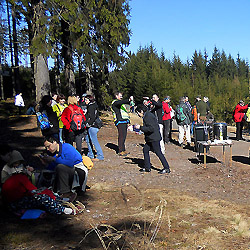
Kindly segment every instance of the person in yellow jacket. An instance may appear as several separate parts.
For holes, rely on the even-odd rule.
[[[56,112],[58,118],[59,124],[59,138],[61,143],[63,143],[63,129],[64,125],[62,121],[61,120],[61,116],[64,110],[64,109],[69,105],[65,104],[65,96],[61,94],[57,96],[57,104],[55,104],[52,108],[54,112]]]
[[[125,104],[129,104],[130,103],[130,99],[128,100],[122,100],[123,98],[123,96],[121,92],[116,92],[115,95],[116,98],[112,103],[111,109],[113,113],[114,123],[118,130],[118,147],[119,149],[118,154],[121,156],[126,156],[129,154],[128,153],[125,149],[125,142],[127,134],[127,126],[130,121],[129,120],[130,116],[129,118],[128,112],[125,106]]]

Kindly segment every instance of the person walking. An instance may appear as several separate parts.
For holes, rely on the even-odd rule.
[[[145,144],[143,148],[144,160],[144,167],[140,169],[140,172],[151,172],[151,167],[149,151],[151,151],[155,153],[161,162],[162,166],[163,164],[163,169],[158,173],[163,174],[170,173],[170,170],[169,165],[166,159],[161,150],[160,145],[161,136],[159,128],[159,125],[156,116],[151,113],[144,105],[139,105],[136,109],[136,113],[137,113],[139,117],[143,118],[143,126],[141,126],[137,124],[135,126],[136,129],[139,129],[144,132],[145,138]]]
[[[86,140],[88,148],[88,152],[87,156],[93,160],[91,161],[95,161],[104,160],[104,157],[102,149],[98,141],[97,135],[99,131],[99,129],[96,124],[95,121],[99,116],[98,106],[93,96],[89,95],[88,94],[85,98],[85,102],[87,105],[86,121],[87,127],[87,133]],[[94,156],[94,148],[92,147],[95,147],[97,154],[96,159]]]
[[[129,104],[130,102],[131,101],[127,99],[123,100],[123,94],[120,92],[116,92],[115,94],[115,98],[116,98],[112,103],[111,109],[113,113],[114,123],[118,130],[118,154],[121,156],[126,156],[129,154],[128,153],[125,149],[125,144],[127,133],[127,126],[130,121],[129,122],[129,118],[130,118],[127,110],[125,106],[125,104]]]

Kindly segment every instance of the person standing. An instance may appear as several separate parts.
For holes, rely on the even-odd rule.
[[[159,173],[161,174],[170,173],[170,170],[169,165],[166,159],[161,150],[160,145],[161,136],[160,134],[159,125],[156,116],[151,113],[144,105],[139,105],[136,109],[136,111],[139,117],[143,118],[143,126],[141,126],[137,124],[135,126],[136,129],[139,129],[144,132],[145,138],[145,142],[146,142],[143,148],[144,160],[144,168],[140,169],[141,172],[151,172],[151,167],[149,151],[151,151],[155,153],[161,162],[163,166],[163,168]]]
[[[61,117],[64,110],[64,109],[69,105],[65,104],[65,96],[61,94],[57,96],[57,104],[55,104],[52,108],[54,112],[56,112],[58,118],[59,124],[59,139],[62,144],[63,142],[63,130],[64,126],[62,120],[61,122]]]
[[[201,101],[201,96],[197,96],[197,102],[196,104],[198,116],[198,122],[204,124],[205,120],[206,122],[206,117],[209,110],[209,107],[207,103],[202,100]]]
[[[88,152],[87,156],[93,160],[91,161],[95,161],[104,160],[104,157],[102,149],[98,141],[97,135],[99,131],[99,129],[95,123],[96,118],[100,117],[99,116],[98,106],[93,96],[89,95],[88,94],[85,98],[85,103],[87,104],[86,123],[87,125],[88,123],[86,140],[88,148]],[[94,158],[93,146],[94,146],[97,152],[97,156],[98,157]]]
[[[159,98],[158,95],[154,94],[152,97],[151,104],[152,102],[153,107],[151,109],[151,113],[152,113],[156,116],[159,126],[161,137],[161,139],[160,144],[162,153],[165,154],[165,148],[163,138],[163,118],[162,120],[163,114],[163,110],[162,103]]]
[[[52,93],[52,104],[51,105],[52,107],[58,103],[57,101],[57,97],[58,97],[57,93]]]
[[[184,135],[186,132],[186,138],[188,146],[190,146],[191,142],[190,129],[191,120],[192,122],[191,112],[189,108],[185,103],[185,97],[182,97],[181,96],[179,105],[177,105],[176,110],[176,120],[178,125],[179,135],[179,139],[178,137],[179,144],[182,148],[183,145]]]
[[[130,96],[130,112],[133,113],[134,113],[135,106],[134,97],[132,96]]]
[[[43,96],[40,103],[39,112],[44,113],[46,114],[50,123],[50,127],[42,130],[42,135],[45,136],[52,136],[57,139],[59,139],[59,124],[57,116],[57,114],[53,111],[52,106],[52,98],[50,95],[46,95],[44,96]]]
[[[125,144],[127,133],[127,126],[130,121],[129,122],[129,118],[130,118],[127,110],[125,106],[125,104],[129,104],[130,100],[126,99],[127,100],[122,100],[123,98],[123,94],[120,92],[116,92],[115,95],[116,100],[113,100],[112,104],[111,109],[113,113],[114,123],[118,130],[118,154],[121,156],[126,156],[129,154],[128,153],[125,149]]]
[[[243,100],[240,100],[238,104],[236,106],[233,113],[233,118],[234,122],[236,122],[236,141],[243,140],[242,134],[243,126],[243,122],[245,121],[244,116],[246,111],[250,105],[250,104],[246,105],[245,104]]]
[[[20,93],[16,95],[15,98],[15,106],[17,106],[19,111],[19,115],[23,114],[22,113],[23,106],[24,108],[25,106],[24,101],[22,95],[22,93]]]
[[[64,110],[62,114],[61,119],[65,127],[65,141],[70,144],[73,145],[74,140],[76,143],[76,148],[81,155],[82,151],[82,140],[84,132],[85,126],[84,128],[84,124],[86,120],[85,116],[81,108],[77,106],[77,98],[74,96],[69,96],[68,99],[68,107],[64,109]],[[72,126],[73,123],[74,125],[73,116],[76,113],[82,121],[79,120],[80,124],[81,122],[79,129],[74,130]]]
[[[163,122],[164,130],[164,141],[167,145],[170,142],[171,138],[170,133],[171,135],[171,125],[172,119],[171,115],[172,107],[170,106],[170,102],[171,100],[169,96],[167,96],[163,99],[165,100],[162,102],[163,111],[164,113],[162,118]]]

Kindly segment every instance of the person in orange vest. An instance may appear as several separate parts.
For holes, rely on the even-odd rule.
[[[191,112],[193,117],[193,121],[191,125],[191,135],[193,135],[194,127],[197,123],[198,121],[198,114],[196,105],[195,104],[192,108],[192,111]]]

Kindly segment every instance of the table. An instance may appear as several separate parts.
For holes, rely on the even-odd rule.
[[[203,146],[204,150],[204,168],[206,168],[206,161],[207,149],[208,147],[217,146],[221,146],[223,149],[223,161],[225,165],[225,147],[228,146],[230,147],[230,166],[232,166],[232,146],[233,144],[231,140],[216,140],[212,142],[210,141],[198,141],[196,142],[197,144],[199,155],[199,159],[200,157],[200,146]]]

